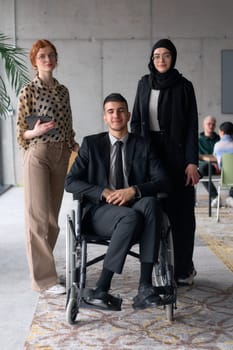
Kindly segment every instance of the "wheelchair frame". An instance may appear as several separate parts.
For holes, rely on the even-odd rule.
[[[77,208],[67,215],[66,226],[66,290],[67,294],[66,311],[66,320],[71,325],[76,323],[76,318],[79,312],[79,308],[86,305],[85,297],[86,293],[86,275],[88,267],[104,259],[105,254],[100,255],[88,261],[87,260],[87,247],[89,243],[99,245],[108,246],[109,242],[109,238],[102,237],[92,234],[83,234],[81,225],[82,207],[82,197],[75,197],[77,204]],[[154,270],[154,285],[157,288],[162,299],[168,321],[174,320],[174,310],[176,307],[176,284],[174,278],[174,263],[173,244],[171,228],[167,215],[163,212],[162,226],[158,262],[155,263]],[[127,254],[139,259],[139,254],[131,250]]]

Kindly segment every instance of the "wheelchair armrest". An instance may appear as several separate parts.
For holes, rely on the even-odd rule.
[[[168,197],[168,194],[164,192],[161,192],[157,193],[156,197],[159,199],[163,199]]]
[[[75,193],[73,193],[73,200],[77,200],[81,203],[82,203],[84,198],[83,194]]]

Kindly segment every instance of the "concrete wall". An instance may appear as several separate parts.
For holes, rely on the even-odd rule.
[[[232,115],[221,115],[221,49],[233,49],[233,33],[232,18],[233,4],[232,0],[162,0],[58,0],[0,0],[0,30],[16,39],[17,45],[29,49],[32,43],[39,38],[48,38],[56,45],[59,55],[59,64],[55,73],[56,77],[68,87],[70,91],[74,123],[78,141],[81,142],[83,136],[87,134],[102,131],[104,127],[102,120],[102,101],[105,95],[114,91],[118,91],[125,95],[129,102],[130,110],[132,107],[138,79],[147,72],[147,64],[152,44],[159,38],[168,37],[172,39],[178,50],[177,67],[184,75],[193,82],[196,93],[201,127],[203,117],[208,114],[214,114],[218,120],[218,124],[224,120],[232,120]],[[15,143],[14,134],[15,117],[2,123],[3,134],[2,139],[4,146],[4,183],[22,183],[22,154]]]

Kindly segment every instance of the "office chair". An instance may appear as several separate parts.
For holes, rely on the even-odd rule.
[[[218,187],[218,192],[217,211],[217,222],[221,221],[220,220],[220,199],[221,191],[224,187],[225,188],[233,187],[233,154],[223,154],[222,157],[221,177]]]

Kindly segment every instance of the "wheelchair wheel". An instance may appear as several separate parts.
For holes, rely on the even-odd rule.
[[[155,270],[154,268],[155,276],[155,282],[156,286],[168,286],[172,284],[174,269],[174,258],[173,243],[171,231],[169,234],[168,232],[168,237],[163,237],[161,238],[159,254],[158,261],[159,262],[155,264]]]
[[[176,291],[174,279],[174,256],[172,234],[170,224],[167,216],[164,212],[163,216],[160,246],[158,260],[154,267],[154,274],[155,286],[160,287],[161,296],[165,306],[166,310],[166,314],[168,321],[172,321],[174,316],[174,304],[176,300]]]
[[[74,237],[75,233],[75,213],[73,209],[69,215],[67,215],[66,222],[66,287],[67,295],[74,281],[74,272],[76,263],[75,248],[75,241]]]
[[[166,310],[167,320],[170,322],[172,322],[174,318],[174,304],[170,304],[166,305]]]
[[[79,311],[79,300],[77,288],[73,285],[70,290],[69,293],[68,301],[66,309],[66,318],[67,322],[71,325],[75,323],[76,318]]]

